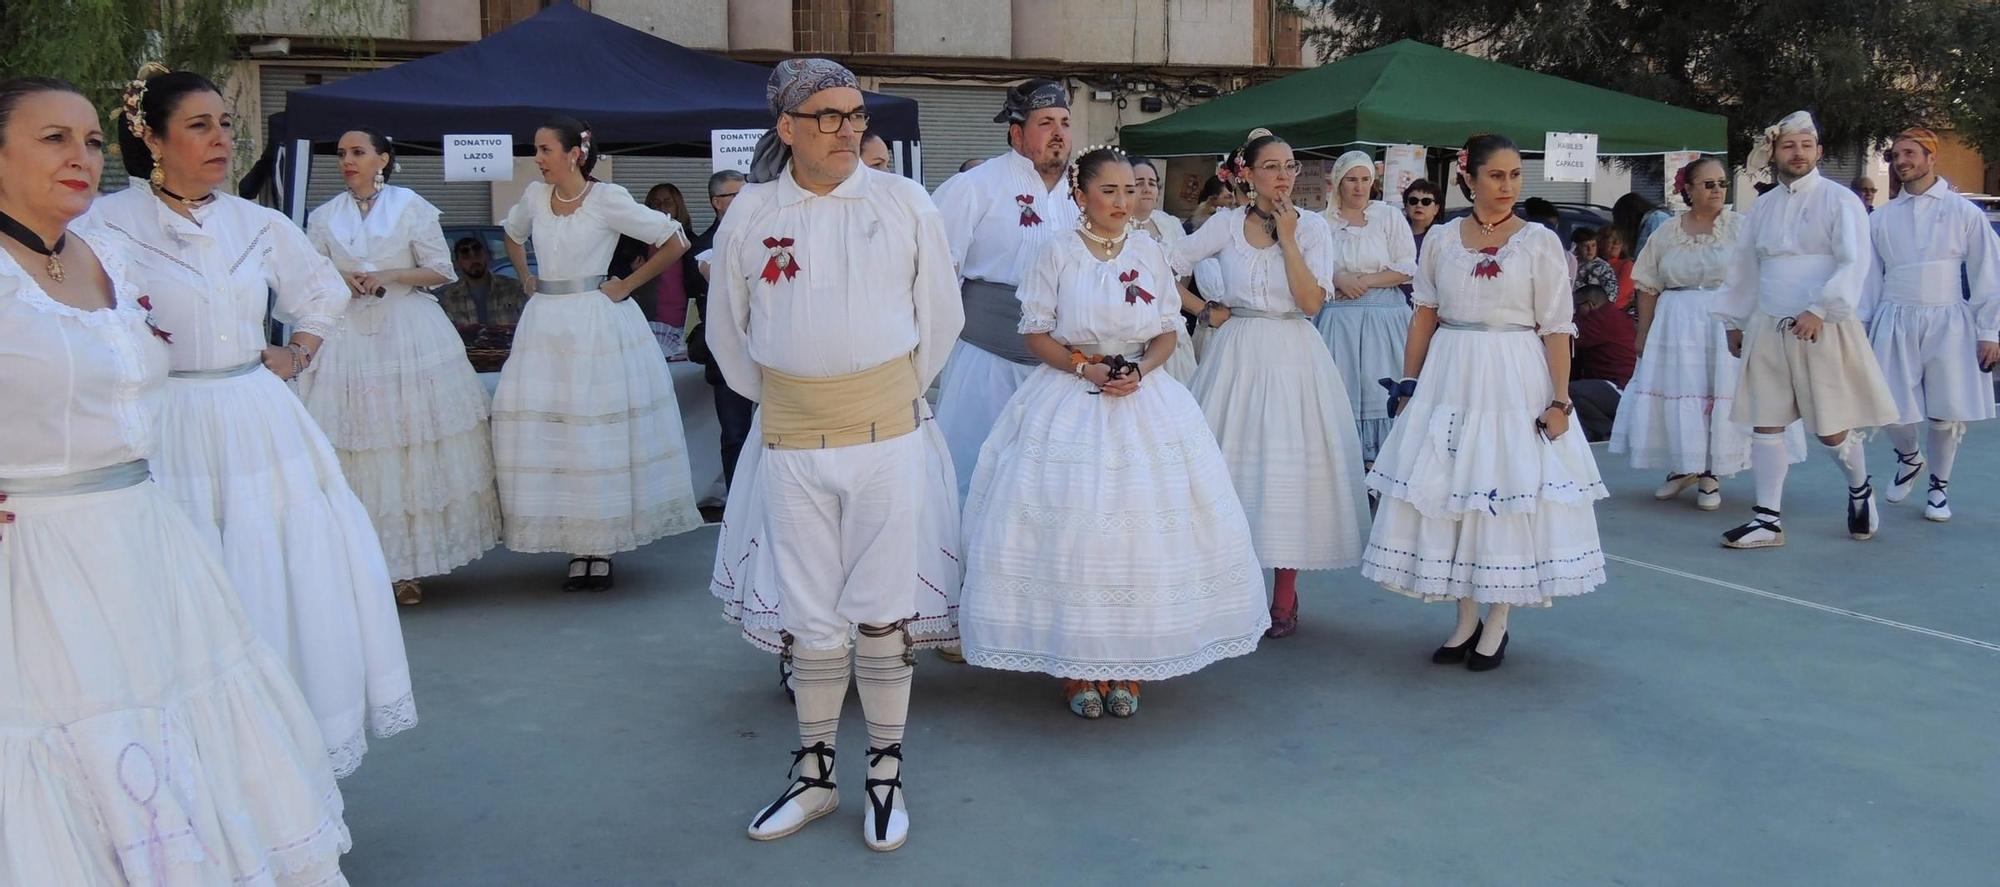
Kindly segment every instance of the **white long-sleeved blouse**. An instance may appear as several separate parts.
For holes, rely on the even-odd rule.
[[[1413,305],[1434,308],[1445,323],[1533,327],[1540,335],[1575,335],[1574,310],[1564,250],[1556,234],[1540,224],[1526,223],[1491,253],[1466,247],[1462,238],[1463,218],[1438,224],[1428,232],[1413,282]]]

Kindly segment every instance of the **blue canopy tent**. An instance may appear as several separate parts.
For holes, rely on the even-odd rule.
[[[512,134],[517,154],[529,154],[535,128],[551,115],[568,114],[589,122],[595,143],[612,155],[707,156],[711,130],[767,128],[773,124],[764,93],[771,69],[689,49],[561,2],[475,43],[333,83],[291,92],[287,111],[272,116],[265,155],[288,213],[302,222],[310,157],[315,145],[327,153],[342,133],[360,124],[379,128],[401,143],[436,144],[449,134]],[[866,92],[872,130],[888,140],[902,170],[920,169],[918,109],[913,99]]]

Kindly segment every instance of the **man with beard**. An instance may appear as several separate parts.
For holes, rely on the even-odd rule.
[[[854,74],[832,61],[807,57],[777,64],[766,97],[777,123],[759,143],[748,180],[716,236],[708,343],[730,386],[760,405],[757,449],[743,457],[729,507],[739,533],[762,533],[760,546],[738,563],[761,597],[776,596],[782,644],[794,663],[797,724],[801,740],[789,789],[754,817],[747,834],[758,841],[784,837],[838,808],[834,762],[835,737],[852,675],[867,724],[864,843],[877,852],[900,848],[909,830],[901,783],[902,743],[912,681],[912,620],[937,601],[919,598],[917,575],[926,552],[958,534],[942,438],[922,425],[927,414],[923,394],[959,333],[962,317],[950,251],[938,213],[918,183],[861,166],[858,149],[869,118]],[[724,536],[718,557],[734,561]]]
[[[1010,89],[997,122],[1007,123],[1010,150],[943,183],[934,194],[960,275],[966,325],[939,384],[938,423],[949,445],[962,497],[968,487],[982,445],[1005,403],[1040,360],[1030,353],[1019,330],[1020,304],[1014,295],[1023,266],[1050,235],[1074,228],[1078,212],[1067,185],[1070,119],[1067,89],[1059,82],[1033,79]]]
[[[1847,526],[1852,539],[1870,539],[1880,526],[1861,436],[1853,431],[1893,423],[1898,413],[1856,313],[1869,268],[1868,214],[1854,193],[1822,178],[1817,168],[1821,153],[1816,125],[1810,115],[1800,110],[1767,129],[1748,157],[1751,170],[1771,166],[1779,183],[1753,205],[1727,276],[1726,292],[1713,313],[1726,325],[1730,350],[1744,360],[1730,419],[1754,427],[1751,462],[1757,490],[1753,519],[1723,534],[1723,546],[1739,549],[1775,547],[1785,543],[1779,512],[1788,463],[1784,427],[1801,418],[1848,480]]]
[[[1870,341],[1898,410],[1896,422],[1887,429],[1899,463],[1887,499],[1891,504],[1904,501],[1928,463],[1930,477],[1924,516],[1938,523],[1951,518],[1946,492],[1954,459],[1968,422],[1995,418],[1991,368],[2000,361],[2000,242],[1981,211],[1934,171],[1938,139],[1928,128],[1910,128],[1896,137],[1889,154],[1900,194],[1870,219],[1874,260],[1859,314],[1870,326]],[[1929,420],[1926,447],[1918,450],[1918,422]],[[1971,283],[1970,301],[1961,297],[1961,279]]]

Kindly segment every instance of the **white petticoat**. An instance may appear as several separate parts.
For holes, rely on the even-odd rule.
[[[1976,351],[1978,338],[1970,305],[1962,301],[1946,305],[1918,306],[1888,302],[1880,303],[1869,325],[1869,340],[1898,411],[1897,424],[1913,424],[1931,419],[1965,422],[1995,418],[1995,391],[1991,372],[1980,372]]]
[[[1398,417],[1367,480],[1381,496],[1361,574],[1395,591],[1430,601],[1470,597],[1480,602],[1546,606],[1554,597],[1586,593],[1604,581],[1603,557],[1591,502],[1608,496],[1581,429],[1574,421],[1561,439],[1547,442],[1534,425],[1553,395],[1541,340],[1533,331],[1483,332],[1441,328],[1434,334],[1415,395]]]
[[[1250,653],[1269,624],[1261,571],[1253,550],[1250,531],[1216,442],[1192,396],[1171,376],[1149,378],[1129,397],[1092,396],[1089,385],[1057,369],[1038,368],[1004,409],[982,452],[965,511],[967,574],[960,614],[964,656],[973,665],[1090,680],[1159,680],[1193,672],[1218,660]]]
[[[740,625],[745,641],[770,652],[782,652],[784,623],[782,594],[772,581],[770,567],[758,557],[764,544],[766,508],[757,481],[763,454],[760,411],[754,414],[725,507],[711,577],[710,592],[723,603],[723,619]],[[960,502],[943,436],[926,403],[919,401],[926,414],[915,433],[923,438],[925,498],[918,524],[925,537],[910,584],[916,612],[907,625],[915,647],[949,647],[959,643],[958,613],[963,566],[960,553]]]
[[[1212,332],[1191,390],[1216,438],[1251,529],[1257,559],[1264,567],[1312,570],[1349,568],[1360,560],[1367,515],[1356,426],[1342,379],[1319,333],[1309,321],[1234,317]]]
[[[1728,352],[1725,327],[1712,314],[1722,290],[1669,290],[1658,297],[1644,351],[1618,405],[1609,447],[1612,453],[1629,453],[1632,467],[1662,469],[1674,474],[1710,473],[1726,478],[1750,467],[1751,429],[1729,419],[1743,364]],[[1785,431],[1790,462],[1802,461],[1806,456],[1803,425],[1795,422]]]
[[[299,395],[333,445],[348,482],[365,506],[377,531],[392,580],[444,574],[480,556],[499,542],[500,518],[492,460],[487,395],[467,357],[461,337],[435,301],[418,293],[352,301],[339,333],[326,341],[308,372],[298,380]]]
[[[259,369],[245,375],[222,379],[170,379],[166,386],[159,451],[152,470],[159,483],[221,552],[223,563],[251,626],[289,667],[320,725],[337,775],[345,776],[358,767],[367,748],[366,736],[387,737],[416,725],[417,718],[396,606],[377,535],[364,508],[348,486],[329,443],[292,390],[272,373]]]
[[[134,884],[182,887],[221,885],[342,885],[337,859],[351,844],[319,727],[282,664],[246,625],[211,546],[158,486],[149,482],[118,490],[59,497],[13,496],[3,507],[17,515],[0,540],[0,613],[9,614],[0,635],[0,884],[87,887]]]
[[[1357,420],[1357,432],[1364,460],[1373,461],[1391,426],[1387,408],[1387,391],[1380,386],[1379,379],[1401,380],[1404,374],[1404,353],[1412,311],[1399,288],[1388,287],[1369,290],[1361,299],[1329,301],[1318,313],[1314,322],[1324,339],[1345,384],[1351,408]]]
[[[968,489],[980,449],[1007,401],[1035,367],[1014,363],[961,340],[956,343],[938,382],[937,421],[955,468],[955,488],[962,499]]]
[[[571,295],[536,295],[528,302],[501,374],[492,409],[494,452],[506,547],[519,552],[555,552],[604,557],[700,527],[681,418],[669,370],[639,306],[629,300],[613,302],[597,291]]]

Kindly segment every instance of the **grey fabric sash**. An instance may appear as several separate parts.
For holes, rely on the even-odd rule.
[[[1440,324],[1443,328],[1452,330],[1478,332],[1510,332],[1525,331],[1532,332],[1537,328],[1531,325],[1474,323],[1446,320],[1441,320]]]
[[[170,378],[185,379],[207,380],[232,378],[249,374],[263,367],[261,359],[236,366],[213,370],[174,370],[169,373]]]
[[[607,278],[603,275],[582,278],[555,280],[536,280],[536,295],[574,295],[596,292]]]
[[[1041,364],[1040,360],[1027,350],[1023,336],[1019,331],[1021,308],[1014,286],[966,278],[961,289],[965,321],[960,340],[1013,363],[1032,366]]]
[[[1076,351],[1089,356],[1109,356],[1114,354],[1121,355],[1135,362],[1142,358],[1149,344],[1148,342],[1111,342],[1086,344],[1072,346]]]
[[[35,478],[0,478],[0,491],[10,495],[35,496],[59,496],[76,495],[122,489],[144,482],[151,476],[147,460],[135,460],[129,462],[58,476]]]
[[[1304,312],[1295,310],[1285,311],[1269,311],[1256,309],[1225,306],[1229,312],[1230,319],[1241,318],[1286,320],[1308,320],[1308,316]]]

